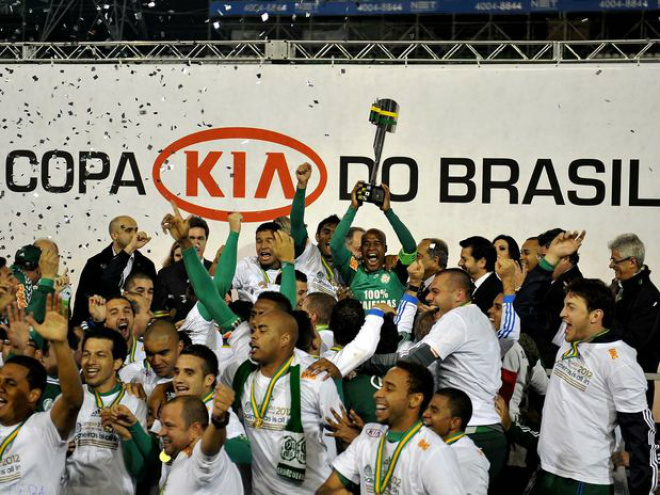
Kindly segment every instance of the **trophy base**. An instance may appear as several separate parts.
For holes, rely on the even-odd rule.
[[[385,193],[384,189],[380,186],[372,185],[373,184],[368,184],[358,190],[357,195],[357,199],[361,202],[366,202],[375,204],[381,207],[384,202],[385,197]]]

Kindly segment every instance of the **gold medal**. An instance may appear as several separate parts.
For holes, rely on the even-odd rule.
[[[159,458],[162,463],[167,463],[171,461],[172,459],[164,450],[160,452]]]
[[[258,429],[262,427],[263,426],[263,422],[262,418],[256,418],[254,422],[254,427]]]

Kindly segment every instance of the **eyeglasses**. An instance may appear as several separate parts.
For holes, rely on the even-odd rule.
[[[633,258],[633,256],[631,256],[618,260],[613,259],[615,258],[610,258],[610,262],[616,265],[620,264]]]

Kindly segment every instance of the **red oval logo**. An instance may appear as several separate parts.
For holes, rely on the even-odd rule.
[[[195,204],[188,200],[190,194],[182,197],[172,192],[163,182],[161,174],[167,161],[177,152],[202,143],[224,140],[251,140],[279,145],[293,150],[305,156],[318,169],[319,177],[318,185],[305,199],[307,207],[319,197],[327,185],[327,171],[324,163],[317,153],[300,141],[275,131],[257,128],[237,127],[228,127],[200,131],[186,136],[172,143],[163,150],[155,161],[152,173],[155,186],[165,199],[174,201],[180,209],[205,218],[222,221],[226,221],[230,211],[240,211],[244,222],[264,222],[290,213],[291,204],[284,206],[253,211],[247,211],[239,209],[223,210]],[[197,151],[184,151],[187,157],[186,170],[186,192],[196,196],[200,184],[211,197],[227,197],[211,176],[211,172],[221,156],[226,153],[224,151],[212,151],[200,159]],[[293,181],[287,168],[288,176],[283,176],[282,161],[277,160],[278,153],[266,153],[268,157],[254,198],[266,199],[275,175],[279,177],[286,197],[291,196]],[[241,202],[248,199],[245,194],[245,152],[237,158],[238,152],[230,152],[234,160],[234,172],[231,176],[234,182],[234,194]],[[243,184],[237,183],[238,177],[242,177]]]

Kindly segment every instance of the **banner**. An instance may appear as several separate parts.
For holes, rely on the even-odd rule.
[[[314,171],[308,189],[306,220],[312,238],[319,221],[332,213],[345,214],[354,182],[369,177],[375,128],[368,121],[370,105],[376,97],[394,98],[401,106],[398,129],[385,140],[381,175],[392,188],[394,209],[418,239],[440,236],[450,244],[450,266],[458,264],[460,239],[479,234],[492,239],[499,234],[511,234],[519,243],[551,227],[588,230],[581,263],[584,274],[610,281],[608,241],[619,233],[636,232],[646,244],[648,266],[660,269],[660,92],[660,68],[656,65],[468,66],[192,65],[8,65],[0,67],[0,142],[6,171],[0,178],[0,205],[4,214],[0,238],[0,254],[12,257],[19,246],[51,235],[59,244],[75,284],[85,261],[109,244],[108,224],[114,216],[129,214],[154,238],[142,251],[160,267],[173,242],[158,227],[173,198],[183,211],[207,217],[212,227],[206,257],[211,258],[227,236],[227,212],[241,211],[245,217],[239,256],[254,254],[254,231],[259,223],[288,213],[296,185],[295,168],[306,160]],[[359,210],[354,225],[381,228],[388,234],[388,252],[396,253],[400,245],[380,209],[368,203]]]
[[[341,0],[315,2],[235,0],[230,2],[224,1],[212,1],[209,6],[209,14],[211,18],[234,17],[261,17],[267,20],[269,16],[345,16],[404,15],[458,14],[495,14],[499,15],[570,12],[593,12],[659,10],[660,6],[658,0],[485,0],[374,0],[358,2]]]

